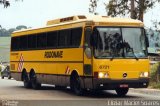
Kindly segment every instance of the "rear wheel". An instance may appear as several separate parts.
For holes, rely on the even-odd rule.
[[[24,87],[27,88],[31,88],[31,83],[26,72],[22,74],[24,75],[22,76],[23,78]]]
[[[1,76],[2,79],[4,79],[4,76]]]
[[[9,74],[8,79],[11,79],[11,75],[10,76]]]
[[[32,72],[31,75],[31,79],[30,77],[31,81],[31,84],[33,89],[38,90],[36,89],[40,89],[41,85],[42,84],[38,82],[37,77],[35,73],[36,72]]]
[[[71,85],[70,85],[73,92],[77,95],[82,95],[83,93],[83,89],[81,87],[80,83],[80,79],[78,75],[76,74],[75,74],[71,76]]]
[[[121,96],[125,96],[128,92],[129,88],[117,88],[116,91],[117,95],[123,97]]]

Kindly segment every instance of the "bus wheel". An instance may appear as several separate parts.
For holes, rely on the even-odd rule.
[[[126,95],[128,92],[129,88],[117,88],[116,91],[117,95],[122,97]]]
[[[23,81],[25,89],[26,88],[30,88],[31,87],[31,83],[28,77],[27,73],[24,73],[22,77],[23,77]]]
[[[8,77],[8,79],[11,79],[12,78],[10,74]]]
[[[2,79],[4,79],[4,76],[1,76]]]
[[[36,74],[33,72],[32,71],[31,78],[30,77],[31,81],[32,88],[36,90],[40,88],[41,86],[41,82],[40,84],[37,80]]]
[[[72,91],[77,95],[82,95],[83,94],[83,90],[80,85],[80,79],[78,75],[77,74],[73,74],[71,77],[71,85],[70,86]]]

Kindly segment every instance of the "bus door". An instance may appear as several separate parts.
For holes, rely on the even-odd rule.
[[[85,30],[84,45],[84,67],[83,71],[84,69],[83,75],[84,73],[84,85],[85,83],[84,87],[87,88],[92,88],[92,78],[93,74],[92,69],[92,49],[90,43],[90,39],[92,31],[92,27],[86,27]]]

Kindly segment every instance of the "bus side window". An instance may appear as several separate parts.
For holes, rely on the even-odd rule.
[[[87,27],[86,29],[85,27],[85,40],[84,45],[85,53],[87,57],[87,58],[91,59],[91,49],[90,40],[92,31],[91,27]]]
[[[19,37],[12,37],[11,40],[11,50],[14,51],[18,51],[19,49],[20,41]]]

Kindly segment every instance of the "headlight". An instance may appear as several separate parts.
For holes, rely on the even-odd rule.
[[[105,73],[104,76],[106,78],[110,77],[109,76],[108,73]]]
[[[140,77],[148,77],[149,75],[149,73],[147,72],[141,72],[140,75]]]
[[[109,74],[105,72],[99,72],[98,74],[98,78],[108,78],[109,76]]]
[[[149,73],[148,72],[144,72],[144,77],[148,77],[149,75]]]
[[[98,78],[103,78],[104,77],[104,73],[100,72],[99,72],[98,76],[100,77]]]

